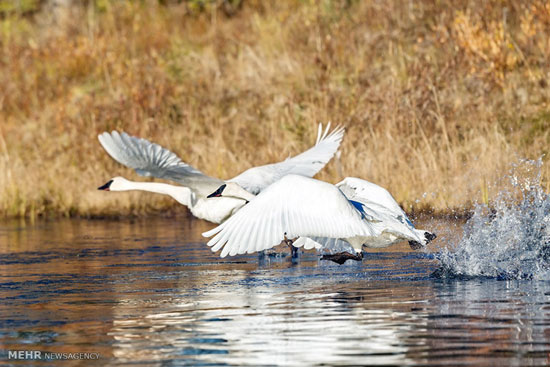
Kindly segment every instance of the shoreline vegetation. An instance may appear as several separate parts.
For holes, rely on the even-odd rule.
[[[96,141],[99,133],[116,129],[158,143],[207,174],[225,179],[254,166],[278,161],[307,149],[314,143],[319,122],[347,127],[339,158],[330,162],[316,178],[335,183],[347,176],[361,177],[387,188],[407,212],[466,216],[475,203],[488,203],[510,184],[505,177],[521,158],[546,160],[550,139],[550,2],[537,0],[522,2],[500,0],[451,2],[371,1],[336,0],[268,2],[258,1],[60,1],[51,9],[47,0],[0,1],[0,218],[73,216],[90,218],[153,215],[186,212],[174,200],[149,193],[99,193],[96,188],[119,174],[132,180],[148,180],[113,161]],[[542,187],[548,192],[550,169],[543,164],[541,174]]]

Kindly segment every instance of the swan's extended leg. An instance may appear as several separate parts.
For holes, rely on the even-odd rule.
[[[293,258],[297,258],[298,256],[298,248],[292,245],[296,241],[297,237],[293,239],[288,239],[285,234],[283,242],[288,246],[289,246],[291,253],[291,257]]]
[[[330,260],[335,262],[341,265],[347,261],[347,260],[351,260],[362,261],[363,257],[363,256],[362,252],[357,252],[359,253],[352,254],[348,252],[340,252],[342,253],[330,254],[322,255],[321,260]]]

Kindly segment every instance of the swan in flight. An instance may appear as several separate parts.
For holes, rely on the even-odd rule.
[[[139,175],[171,180],[180,185],[152,182],[134,182],[121,177],[115,177],[97,189],[99,190],[114,191],[140,190],[169,195],[181,204],[187,206],[194,216],[215,223],[221,223],[242,207],[247,202],[241,198],[232,197],[224,198],[206,198],[225,181],[208,176],[182,161],[175,153],[147,140],[114,131],[110,133],[104,132],[97,137],[105,150],[114,160],[136,171]],[[288,174],[296,174],[306,176],[313,176],[323,168],[330,160],[338,149],[344,134],[344,127],[338,127],[330,132],[330,122],[324,131],[320,123],[316,144],[307,151],[278,163],[254,167],[227,181],[235,184],[252,194],[257,194],[274,182]]]
[[[248,202],[237,213],[215,228],[202,234],[206,237],[212,237],[207,244],[215,252],[221,249],[221,257],[260,251],[271,248],[283,242],[294,241],[293,246],[308,248],[333,248],[338,241],[346,241],[353,249],[355,253],[345,252],[323,256],[323,259],[332,260],[340,264],[349,259],[362,260],[362,247],[381,248],[406,240],[413,249],[424,246],[436,237],[433,233],[416,229],[388,191],[377,185],[358,178],[349,177],[335,185],[307,177],[292,174],[283,177],[255,196],[234,182],[229,182],[222,185],[208,197],[221,197],[240,198]]]

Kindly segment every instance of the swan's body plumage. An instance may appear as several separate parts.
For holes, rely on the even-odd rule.
[[[378,237],[370,240],[365,246],[370,247],[385,247],[404,240],[417,242],[421,244],[425,244],[425,230],[417,230],[406,214],[392,196],[387,190],[373,183],[358,178],[348,177],[336,185],[346,196],[368,219],[374,227],[377,232],[382,233]]]
[[[356,252],[361,252],[363,246],[376,248],[385,247],[404,240],[417,242],[424,245],[430,240],[425,235],[426,231],[416,230],[403,211],[387,191],[379,186],[357,178],[348,178],[336,185],[303,176],[287,175],[264,190],[224,223],[202,234],[206,237],[212,237],[207,244],[215,251],[221,250],[220,257],[260,251],[276,246],[284,239],[299,237],[293,246],[309,248],[318,247],[330,248],[343,241],[351,245]],[[228,197],[232,197],[233,187],[229,183],[223,193]]]
[[[171,196],[182,204],[187,206],[195,217],[203,219],[216,223],[221,223],[236,212],[247,202],[243,199],[226,197],[218,198],[207,198],[206,196],[216,190],[224,181],[207,175],[183,161],[175,154],[169,150],[157,144],[144,139],[113,131],[112,133],[104,132],[98,136],[99,141],[108,154],[118,162],[136,171],[139,175],[148,176],[174,181],[182,186],[166,185],[161,193],[148,183],[139,183],[126,180],[120,186],[117,177],[110,190],[114,191],[139,190],[157,192]],[[227,181],[237,183],[244,188],[255,194],[287,174],[314,175],[328,163],[338,149],[344,134],[344,128],[337,128],[329,133],[330,123],[323,132],[320,124],[316,144],[308,150],[296,156],[281,162],[252,168]]]

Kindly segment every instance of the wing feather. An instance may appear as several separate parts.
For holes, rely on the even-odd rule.
[[[303,237],[317,237],[348,238],[358,236],[368,237],[375,235],[376,231],[367,220],[363,219],[360,213],[346,198],[340,190],[333,185],[310,178],[294,175],[288,175],[267,188],[221,225],[202,234],[206,237],[215,236],[209,240],[208,244],[214,252],[222,249],[220,256],[240,254],[266,249],[276,246],[284,239],[285,232],[288,238]]]
[[[255,221],[247,226],[247,224],[245,221],[241,220],[234,235],[234,240],[237,246],[231,251],[230,255],[233,256],[238,253],[246,253],[248,247],[245,240],[252,242],[249,244],[254,245],[252,239],[250,238],[256,229],[255,228],[257,224]]]
[[[323,133],[321,124],[320,123],[316,143],[312,148],[296,156],[281,162],[250,168],[237,176],[229,180],[238,184],[246,190],[254,194],[256,194],[281,178],[286,175],[293,174],[312,177],[320,171],[332,158],[338,149],[343,138],[345,130],[342,126],[330,131],[330,122]]]
[[[215,252],[221,249],[222,248],[222,244],[226,242],[228,240],[227,239],[231,233],[230,232],[227,232],[223,233],[218,233],[213,239],[214,243],[215,242],[217,241],[216,245],[212,247],[212,251]]]
[[[250,253],[256,252],[256,248],[258,244],[257,239],[258,241],[258,234],[265,231],[266,222],[269,222],[267,221],[263,221],[261,222],[256,222],[253,228],[250,229],[251,237],[250,242],[250,246],[246,246],[246,244],[241,244],[241,245],[245,252]]]
[[[116,131],[112,131],[111,133],[105,132],[97,136],[99,141],[107,153],[116,161],[128,167],[133,169],[139,174],[143,176],[151,176],[164,179],[168,179],[193,188],[199,183],[209,182],[210,186],[221,185],[222,181],[208,176],[197,169],[182,161],[177,155],[157,144],[144,139],[128,135],[124,132],[120,133]]]
[[[274,224],[275,221],[274,218],[270,218],[266,220],[265,219],[265,224],[262,230],[265,233],[269,233],[273,231],[276,227]],[[254,248],[254,251],[260,251],[261,245],[257,238],[256,237],[256,242],[253,248]]]

